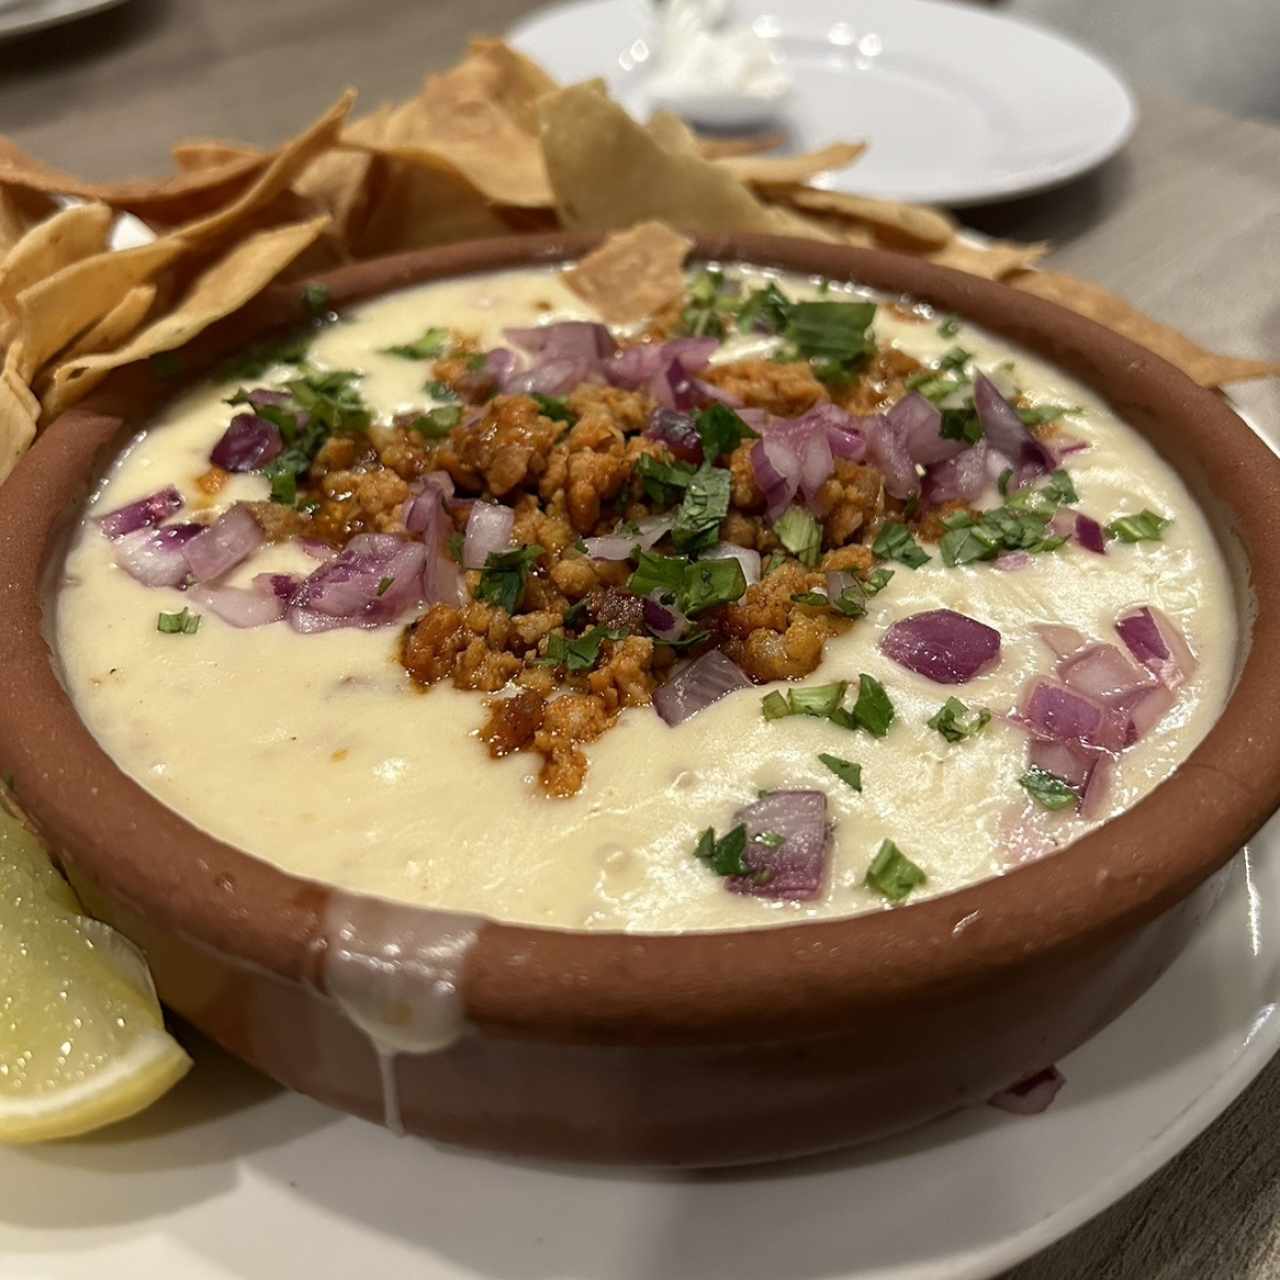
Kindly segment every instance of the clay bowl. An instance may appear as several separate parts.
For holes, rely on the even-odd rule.
[[[1089,384],[1169,458],[1209,514],[1235,576],[1243,637],[1234,692],[1219,722],[1181,768],[1141,803],[1062,853],[945,897],[855,919],[745,932],[675,936],[591,934],[483,923],[456,982],[465,1032],[446,1050],[381,1059],[329,990],[337,923],[372,913],[410,949],[455,922],[413,907],[386,907],[283,872],[202,834],[127,779],[93,741],[59,683],[44,627],[65,533],[111,454],[174,389],[147,366],[122,371],[45,433],[0,493],[0,768],[92,910],[115,924],[147,951],[163,1001],[225,1047],[286,1085],[373,1120],[384,1118],[383,1065],[406,1129],[446,1141],[545,1157],[662,1164],[713,1164],[777,1158],[865,1140],[975,1101],[1064,1055],[1128,1007],[1177,955],[1221,886],[1217,872],[1280,804],[1280,724],[1275,653],[1280,651],[1280,464],[1223,402],[1150,353],[1045,301],[903,256],[744,234],[701,238],[700,254],[826,274],[931,301],[1033,349]],[[555,235],[473,243],[344,268],[326,278],[337,306],[420,281],[581,255],[593,238]],[[297,287],[277,290],[210,330],[181,354],[190,375],[244,342],[303,316]],[[400,974],[400,993],[427,1006],[426,978],[412,967]]]

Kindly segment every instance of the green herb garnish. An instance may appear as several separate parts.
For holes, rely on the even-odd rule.
[[[341,433],[358,433],[367,430],[373,416],[355,386],[362,376],[357,370],[331,370],[327,371],[307,370],[303,374],[287,383],[285,388],[297,405],[315,421],[323,422],[331,431]]]
[[[792,505],[773,523],[773,530],[786,549],[808,568],[817,564],[821,552],[822,530],[815,517],[803,507]]]
[[[917,568],[930,560],[931,556],[922,549],[905,525],[899,522],[889,521],[881,528],[872,546],[873,554],[882,559],[892,559],[904,564],[913,569]]]
[[[721,523],[728,513],[730,503],[732,479],[729,471],[705,463],[690,478],[676,515],[676,519],[671,531],[672,542],[677,550],[692,554],[709,549],[718,542]]]
[[[740,563],[734,558],[715,559],[692,562],[683,557],[663,555],[641,550],[637,555],[637,567],[628,582],[627,589],[635,595],[646,596],[658,591],[659,598],[674,603],[686,616],[691,617],[708,608],[733,602],[746,592],[746,580]]]
[[[309,283],[303,287],[302,296],[303,305],[309,316],[314,322],[328,319],[331,313],[329,303],[330,296],[328,287],[319,283]]]
[[[817,758],[832,772],[855,791],[862,792],[861,773],[861,765],[836,756],[824,753],[819,753]]]
[[[847,687],[847,682],[838,681],[827,685],[790,689],[787,694],[791,714],[804,715],[820,718],[829,718],[831,713],[840,703]]]
[[[895,717],[895,711],[892,703],[882,684],[869,674],[864,673],[859,676],[859,692],[852,711],[853,721],[876,737],[885,737]]]
[[[839,383],[846,380],[874,349],[874,340],[870,330],[877,308],[874,302],[815,301],[798,303],[793,306],[784,335],[793,350],[812,362],[815,375],[825,382]]]
[[[1024,424],[1028,426],[1036,426],[1054,421],[1060,417],[1069,414],[1080,414],[1085,411],[1079,406],[1073,407],[1049,404],[1027,409],[1017,409],[1018,414]]]
[[[725,317],[731,317],[735,309],[735,300],[726,290],[727,281],[723,272],[710,267],[695,276],[688,287],[685,306],[681,318],[681,332],[692,336],[724,338],[725,333]]]
[[[942,409],[939,435],[944,438],[960,440],[972,445],[983,438],[984,432],[976,413],[972,408]]]
[[[1164,530],[1172,521],[1147,508],[1135,515],[1118,517],[1105,527],[1111,536],[1128,543],[1136,543],[1142,541],[1160,541]]]
[[[377,597],[382,597],[388,591],[395,581],[394,577],[388,576],[384,576],[379,582],[376,593]]]
[[[916,888],[925,883],[927,878],[925,872],[901,852],[891,839],[885,839],[881,844],[867,871],[865,883],[894,903],[902,901]]]
[[[714,829],[709,828],[702,832],[694,851],[695,856],[708,864],[715,873],[724,876],[751,875],[751,869],[743,859],[747,841],[745,824],[739,824],[723,837],[717,840]]]
[[[648,454],[643,454],[636,463],[633,474],[641,480],[646,496],[658,507],[669,507],[681,499],[696,470],[691,464],[678,461],[668,463]]]
[[[201,623],[202,615],[191,612],[188,608],[184,607],[180,612],[174,613],[159,612],[157,620],[157,631],[163,634],[174,634],[193,635],[197,633]]]
[[[736,413],[726,405],[716,403],[699,412],[694,419],[694,424],[702,444],[704,460],[713,464],[721,455],[732,453],[745,438],[756,438],[758,434]]]
[[[446,546],[449,556],[458,564],[462,563],[465,535],[459,531],[454,531],[446,538]]]
[[[452,429],[461,421],[462,406],[452,405],[450,406],[439,406],[419,414],[409,425],[409,429],[429,439],[441,439],[447,437]]]
[[[956,336],[959,332],[962,324],[956,316],[946,316],[937,327],[938,335],[948,339]]]
[[[962,701],[951,696],[927,722],[927,726],[937,731],[947,742],[956,743],[979,733],[991,721],[991,713],[987,708],[981,707],[970,710]]]
[[[459,397],[457,392],[447,383],[441,380],[432,380],[424,384],[424,391],[434,399],[449,401],[456,401]]]
[[[539,393],[532,393],[531,397],[539,407],[541,415],[555,421],[559,421],[572,425],[577,423],[577,416],[569,407],[566,399]]]
[[[534,544],[502,552],[492,552],[488,556],[476,589],[476,598],[504,609],[508,613],[514,613],[521,599],[530,569],[543,553],[543,547]]]
[[[743,333],[758,332],[777,334],[783,332],[790,320],[794,305],[774,282],[770,281],[762,288],[752,291],[738,309],[737,327]]]
[[[406,359],[421,360],[441,357],[449,347],[449,333],[447,329],[433,326],[429,328],[418,338],[410,342],[380,349],[381,353]]]
[[[1018,779],[1019,783],[1040,806],[1051,811],[1057,811],[1078,803],[1080,797],[1077,791],[1065,779],[1038,766],[1033,765]]]
[[[604,641],[623,639],[629,632],[597,625],[579,637],[572,639],[560,634],[549,635],[545,656],[535,660],[535,665],[559,666],[563,665],[568,672],[579,673],[594,669],[600,658]]]

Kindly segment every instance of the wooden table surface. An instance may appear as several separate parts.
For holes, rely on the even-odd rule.
[[[266,144],[297,129],[349,82],[359,87],[365,107],[410,91],[424,71],[452,61],[470,33],[498,33],[535,6],[523,0],[134,0],[116,10],[0,47],[0,129],[44,159],[89,177],[114,177],[165,170],[168,144],[181,135],[220,135]],[[1128,150],[1102,168],[1056,192],[965,212],[965,221],[986,232],[1054,242],[1053,264],[1100,281],[1202,340],[1234,353],[1259,356],[1280,353],[1280,127],[1241,120],[1165,96],[1143,93],[1141,124]],[[1280,1275],[1280,1069],[1278,1058],[1224,1117],[1177,1159],[1130,1196],[1042,1255],[1009,1273],[1008,1280],[1259,1280]],[[1259,21],[1264,35],[1280,35],[1276,0],[1224,0],[1221,6],[1173,0],[1132,0],[1115,11],[1141,9],[1168,49],[1171,13],[1220,33],[1220,21]],[[1219,101],[1264,112],[1277,107],[1273,41],[1243,40],[1221,71]],[[1258,420],[1280,426],[1280,381],[1239,388],[1237,398]],[[1085,0],[1025,0],[1010,9],[1091,24],[1099,10]],[[1160,60],[1164,81],[1203,86],[1197,40],[1184,41],[1187,70]],[[1136,30],[1134,49],[1150,49],[1138,17],[1109,27]],[[1266,73],[1268,84],[1250,91],[1248,77]]]

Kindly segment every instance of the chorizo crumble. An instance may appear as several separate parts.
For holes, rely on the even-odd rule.
[[[551,350],[529,344],[533,368],[515,377],[512,352],[481,352],[466,335],[436,330],[390,353],[421,361],[433,407],[377,423],[363,406],[350,371],[303,373],[280,390],[241,391],[231,398],[278,428],[283,449],[260,469],[272,482],[272,500],[247,504],[269,541],[304,538],[351,556],[361,534],[427,542],[427,603],[403,630],[398,659],[423,689],[442,681],[489,695],[481,737],[493,757],[532,751],[541,757],[540,785],[553,797],[577,793],[588,769],[583,746],[605,734],[625,708],[646,706],[677,665],[718,648],[755,683],[802,679],[820,665],[826,640],[858,622],[865,600],[891,576],[878,562],[924,556],[915,540],[940,541],[968,511],[963,502],[926,503],[889,496],[880,457],[857,431],[919,385],[934,403],[964,384],[963,362],[928,368],[894,347],[877,345],[870,328],[876,304],[847,298],[794,304],[773,284],[748,294],[717,271],[694,276],[684,299],[655,316],[639,337],[618,339],[602,326],[573,322],[543,326]],[[469,554],[476,504],[500,504],[510,533],[478,562]],[[771,353],[710,363],[715,345],[737,329],[768,336]],[[775,441],[793,451],[800,479],[779,476]],[[201,482],[212,494],[226,479],[216,467]]]

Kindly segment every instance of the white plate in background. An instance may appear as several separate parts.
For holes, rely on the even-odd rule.
[[[26,34],[120,5],[124,0],[0,0],[0,39]]]
[[[789,135],[789,150],[811,150],[836,140],[868,139],[872,146],[854,166],[826,176],[825,185],[868,195],[947,205],[969,204],[1022,194],[1062,182],[1095,166],[1124,145],[1137,118],[1130,91],[1113,70],[1074,42],[1028,23],[961,4],[914,0],[730,0],[731,21],[752,27],[771,42],[775,56],[792,73],[794,88],[779,121]],[[641,120],[651,113],[646,88],[654,62],[651,0],[578,0],[542,10],[513,27],[509,39],[564,83],[603,75],[616,98]]]

